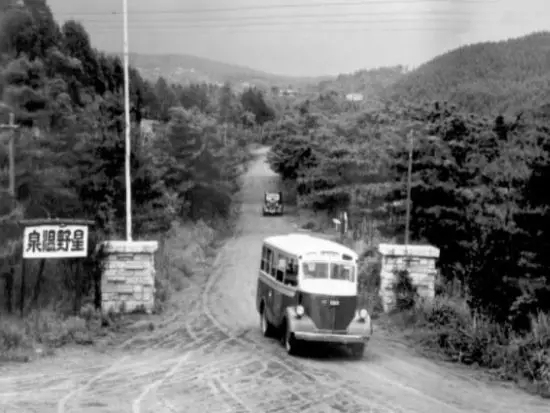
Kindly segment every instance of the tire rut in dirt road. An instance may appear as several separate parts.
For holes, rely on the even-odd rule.
[[[142,402],[148,394],[157,388],[166,380],[174,374],[187,359],[192,355],[188,352],[178,360],[176,364],[169,370],[164,374],[162,378],[148,385],[132,403],[132,413],[141,413],[141,406]]]
[[[118,366],[118,365],[123,363],[128,359],[125,357],[117,363],[105,369],[100,371],[97,375],[92,376],[83,386],[79,387],[74,390],[70,392],[59,401],[57,409],[59,413],[65,413],[67,404],[70,399],[74,398],[77,394],[82,392],[88,387],[101,379],[112,371],[114,371]]]

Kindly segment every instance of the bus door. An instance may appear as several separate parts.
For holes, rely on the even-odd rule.
[[[287,260],[284,254],[275,251],[274,257],[273,276],[276,280],[276,284],[278,288],[274,288],[273,295],[273,312],[275,317],[274,321],[278,326],[283,317],[284,309],[283,307],[285,294],[284,293],[285,288],[283,282],[284,277],[287,263]]]

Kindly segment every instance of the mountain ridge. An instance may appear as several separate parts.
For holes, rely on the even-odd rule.
[[[275,86],[282,87],[314,84],[331,78],[331,76],[292,76],[275,74],[252,68],[188,54],[172,53],[168,54],[142,53],[129,53],[130,64],[138,69],[143,77],[154,80],[161,76],[170,82],[184,84],[201,82],[212,83],[222,83],[226,82],[237,83],[250,83],[251,85],[269,87]]]
[[[503,114],[539,108],[550,102],[550,32],[542,31],[500,41],[482,42],[461,46],[437,56],[411,71],[402,65],[358,70],[352,73],[329,76],[296,77],[269,73],[249,67],[186,54],[145,54],[131,53],[130,58],[132,65],[138,69],[143,77],[152,80],[161,76],[173,83],[218,83],[230,82],[237,90],[252,86],[268,89],[275,87],[282,89],[291,88],[301,92],[330,93],[335,92],[342,96],[351,93],[362,93],[366,100],[387,101],[449,101],[472,112],[497,113]]]

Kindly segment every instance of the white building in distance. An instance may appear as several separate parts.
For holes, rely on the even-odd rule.
[[[350,93],[345,96],[346,100],[355,102],[358,101],[363,101],[364,99],[364,98],[363,94],[359,93]]]

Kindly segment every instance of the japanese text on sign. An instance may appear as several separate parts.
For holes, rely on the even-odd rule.
[[[25,227],[23,241],[23,258],[31,259],[52,258],[71,258],[86,257],[88,252],[88,227],[85,225],[38,225],[34,226]]]

